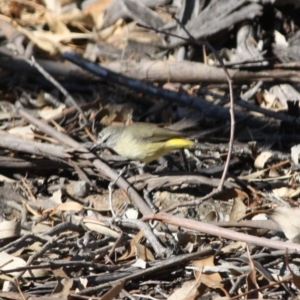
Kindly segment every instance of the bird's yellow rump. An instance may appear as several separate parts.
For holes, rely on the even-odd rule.
[[[148,163],[161,157],[174,150],[193,146],[194,142],[185,138],[183,132],[158,127],[157,125],[146,123],[135,123],[127,126],[121,125],[108,126],[99,133],[97,144],[94,146],[100,146],[110,148],[120,155],[128,159]]]

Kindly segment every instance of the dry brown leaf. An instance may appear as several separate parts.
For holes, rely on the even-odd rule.
[[[256,280],[256,270],[251,257],[248,246],[247,248],[248,258],[249,260],[250,270],[246,278],[247,287],[247,291],[250,292],[251,290],[251,293],[247,294],[246,297],[248,299],[262,299],[262,294],[257,290],[259,287]]]
[[[98,299],[104,300],[108,300],[117,299],[115,298],[119,295],[123,288],[125,283],[125,281],[122,281],[120,282],[112,287],[112,288],[101,297]]]
[[[185,247],[189,244],[197,244],[197,236],[195,232],[187,231],[183,231],[179,230],[181,231],[177,231],[177,238],[178,244],[179,246],[184,248]]]
[[[98,1],[93,1],[87,2],[87,4],[83,7],[82,12],[86,15],[90,15],[94,21],[95,26],[98,30],[99,29],[102,27],[104,18],[105,10],[110,5],[113,3],[113,0],[96,0]]]
[[[67,278],[68,276],[67,274],[64,270],[64,268],[57,268],[53,267],[55,268],[51,268],[51,270],[53,274],[53,276],[55,276],[57,278]]]
[[[58,298],[62,298],[67,299],[69,294],[70,294],[73,284],[73,282],[74,280],[70,278],[57,278],[58,281],[54,291],[53,290],[52,296],[54,296]]]
[[[154,261],[155,259],[155,258],[152,253],[148,248],[143,245],[139,243],[135,243],[134,248],[135,246],[136,257],[144,261]]]
[[[102,125],[107,126],[111,125],[114,122],[126,123],[129,120],[131,120],[133,112],[134,112],[135,105],[134,105],[130,103],[127,103],[123,104],[108,104],[106,105],[97,112],[95,116],[91,115],[91,119],[94,119],[94,116]]]
[[[226,246],[221,249],[222,252],[225,253],[236,253],[238,249],[240,251],[245,248],[247,244],[244,242],[236,241],[238,242],[232,242]]]
[[[230,221],[236,221],[241,219],[245,216],[246,212],[246,207],[242,200],[240,198],[236,198],[235,200],[234,198],[234,203],[232,207],[232,209],[229,216],[230,217]]]
[[[193,261],[192,266],[193,266],[199,269],[199,271],[194,270],[194,275],[197,281],[200,280],[200,282],[211,288],[217,289],[218,288],[222,290],[225,294],[226,295],[228,295],[226,289],[225,289],[223,284],[221,283],[223,279],[222,278],[218,272],[214,272],[207,274],[203,274],[201,270],[202,270],[203,267],[208,266],[215,266],[214,261],[214,256],[211,256],[204,259]]]
[[[196,299],[199,294],[198,288],[200,283],[199,284],[198,280],[191,280],[193,281],[188,281],[183,283],[182,287],[176,290],[175,291],[169,298],[168,296],[168,300],[176,300],[191,299]]]
[[[119,259],[120,260],[126,260],[130,258],[136,258],[144,260],[144,261],[155,260],[155,259],[152,253],[148,248],[143,245],[139,243],[140,239],[143,237],[143,233],[141,231],[137,233],[130,242],[129,245],[128,249],[125,252]]]
[[[57,212],[66,211],[77,211],[77,212],[82,210],[83,208],[84,207],[80,204],[76,202],[72,201],[67,201],[69,202],[62,203],[57,206],[53,208],[52,208],[53,210],[50,215],[51,216],[57,213]],[[44,211],[44,213],[49,212],[51,209],[48,209]]]

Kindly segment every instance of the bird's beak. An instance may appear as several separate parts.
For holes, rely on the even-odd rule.
[[[98,149],[102,149],[106,148],[106,144],[104,143],[101,142],[103,141],[99,141],[96,143],[89,149],[90,151]]]
[[[100,144],[98,143],[96,143],[88,150],[92,151],[97,149],[100,148]]]

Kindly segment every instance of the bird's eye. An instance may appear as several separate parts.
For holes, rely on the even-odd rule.
[[[100,132],[98,136],[98,141],[102,144],[106,143],[108,140],[110,136],[109,134],[106,134],[102,132]]]

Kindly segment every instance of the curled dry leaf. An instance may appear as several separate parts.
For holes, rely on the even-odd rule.
[[[256,270],[252,259],[248,248],[247,248],[250,270],[246,278],[247,287],[247,291],[251,293],[247,295],[247,299],[263,299],[261,294],[258,289],[259,289],[259,286],[256,279]]]
[[[258,169],[262,169],[266,166],[265,165],[269,159],[273,156],[273,153],[268,151],[267,151],[260,153],[256,158],[254,164],[254,166]]]

